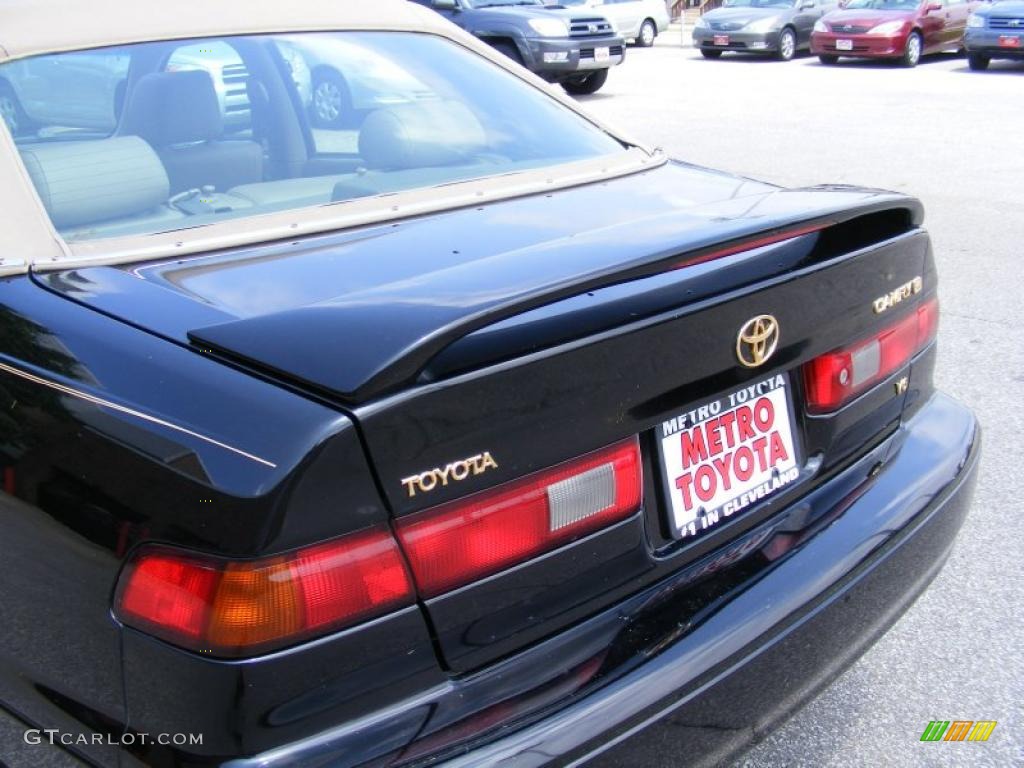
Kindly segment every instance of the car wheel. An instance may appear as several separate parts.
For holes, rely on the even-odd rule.
[[[795,32],[789,27],[783,29],[780,33],[776,58],[781,61],[789,61],[793,59],[796,53],[796,37]]]
[[[491,44],[494,49],[508,58],[519,64],[523,64],[523,60],[518,48],[514,43],[507,41],[498,41]]]
[[[723,52],[720,50],[709,49],[701,48],[701,54],[707,59],[716,59],[720,58]]]
[[[351,114],[351,99],[348,85],[342,76],[334,70],[323,69],[315,73],[313,81],[311,104],[310,108],[313,122],[316,127],[335,129],[340,128]]]
[[[26,132],[28,127],[28,119],[22,108],[18,99],[12,88],[5,83],[0,83],[0,117],[7,126],[12,136],[16,137]]]
[[[608,69],[601,69],[582,76],[577,76],[563,82],[562,86],[569,94],[576,95],[587,95],[595,93],[605,84],[608,76]]]
[[[652,20],[648,19],[642,23],[636,42],[637,46],[648,48],[653,46],[657,35],[657,29],[655,24]]]
[[[976,71],[983,71],[987,69],[990,63],[990,58],[981,54],[973,53],[968,53],[968,64],[970,69]]]
[[[913,68],[919,63],[922,52],[922,39],[920,33],[914,31],[908,37],[904,53],[901,59],[901,63],[906,67]]]
[[[838,61],[839,57],[835,55],[825,54],[821,54],[819,57],[819,61],[824,65],[835,65]]]

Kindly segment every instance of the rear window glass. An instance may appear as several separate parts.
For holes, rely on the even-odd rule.
[[[622,152],[625,148],[608,134],[532,86],[455,43],[428,34],[342,32],[236,37],[154,43],[34,57],[0,65],[0,111],[55,227],[69,241],[187,229],[222,220],[343,201],[528,170]]]

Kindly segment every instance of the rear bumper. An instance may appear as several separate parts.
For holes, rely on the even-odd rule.
[[[845,35],[843,34],[814,32],[811,38],[811,53],[818,55],[834,55],[847,57],[873,58],[878,57],[885,58],[898,57],[904,54],[908,35],[904,34],[898,36],[886,37],[876,35],[858,34]],[[839,39],[852,41],[852,50],[839,50],[836,43]]]
[[[685,734],[684,752],[693,764],[716,764],[805,702],[868,648],[909,607],[942,566],[967,513],[980,453],[979,429],[969,409],[938,393],[893,435],[796,504],[732,544],[613,609],[481,673],[458,680],[395,709],[261,756],[229,763],[237,768],[271,768],[298,763],[349,765],[383,757],[382,765],[447,758],[451,766],[533,766],[595,758],[607,765],[634,765],[658,762],[643,751]],[[469,713],[467,706],[486,697],[499,703]],[[394,736],[404,731],[413,741],[398,749]],[[447,726],[431,729],[430,719],[447,716]],[[651,729],[672,727],[653,738]],[[390,741],[386,755],[378,749]]]

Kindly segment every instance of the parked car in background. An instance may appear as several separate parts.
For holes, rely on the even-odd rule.
[[[723,6],[698,17],[693,33],[693,42],[705,58],[717,58],[727,51],[756,54],[772,54],[783,62],[792,59],[798,51],[809,49],[812,28],[825,13],[837,8],[837,0],[725,0]]]
[[[1004,0],[1006,1],[978,6],[968,19],[964,42],[968,55],[969,67],[974,70],[986,70],[992,59],[1001,59],[1024,60],[1024,0]]]
[[[549,7],[540,0],[410,0],[433,9],[458,26],[486,42],[505,55],[549,81],[560,83],[567,92],[576,95],[590,94],[599,90],[607,80],[609,69],[622,63],[625,57],[625,41],[606,17],[587,8],[567,9],[560,6]]]
[[[0,77],[0,113],[14,137],[27,135],[41,125],[53,126],[57,129],[106,132],[112,130],[117,121],[117,111],[123,103],[129,60],[127,56],[99,55],[87,51],[64,53],[41,60],[18,61],[7,67]]]
[[[311,122],[315,128],[332,129],[354,129],[370,110],[400,104],[440,98],[437,93],[408,70],[397,66],[370,46],[329,35],[304,35],[295,37],[285,49],[291,59],[300,61],[309,83],[309,96],[302,101],[308,105]]]
[[[841,57],[898,59],[906,67],[916,67],[923,55],[961,49],[970,11],[978,3],[967,0],[850,0],[843,9],[831,12],[816,24],[811,43],[812,52],[825,64],[834,64]]]
[[[109,132],[115,128],[123,106],[128,74],[128,57],[104,55],[86,51],[67,53],[51,59],[15,62],[0,79],[0,115],[15,136],[23,136],[38,128],[64,132]],[[214,43],[185,43],[174,50],[163,64],[163,71],[204,71],[210,75],[221,113],[224,133],[230,134],[247,131],[251,127],[250,99],[248,91],[249,73],[238,54],[226,45]],[[310,75],[303,59],[285,51],[283,56],[303,104],[309,105],[311,93]]]
[[[643,47],[652,47],[657,36],[668,29],[671,20],[666,3],[662,0],[563,0],[559,3],[552,0],[548,0],[549,5],[557,4],[574,9],[582,6],[597,10],[615,25],[616,31],[628,41],[633,41],[637,45]]]

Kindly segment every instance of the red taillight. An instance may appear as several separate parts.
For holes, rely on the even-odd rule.
[[[426,596],[434,596],[540,554],[634,514],[640,508],[642,475],[639,447],[636,438],[482,493],[404,518],[397,523],[398,537],[407,556],[420,592]]]
[[[924,303],[914,312],[869,339],[818,357],[804,367],[808,408],[813,414],[835,410],[906,364],[935,337],[938,325],[938,301],[933,298]]]
[[[281,556],[257,561],[226,561],[159,546],[141,550],[125,568],[115,601],[115,613],[122,622],[189,649],[222,657],[235,657],[264,652],[345,627],[412,603],[412,587],[395,539],[385,530],[371,530]]]
[[[929,300],[919,307],[917,311],[919,348],[924,347],[936,337],[939,324],[939,302],[934,298]]]
[[[771,235],[766,235],[711,251],[702,255],[688,258],[674,265],[671,269],[678,269],[704,263],[740,253],[780,243],[806,235],[819,232],[826,227],[822,224],[815,224],[781,231]]]

